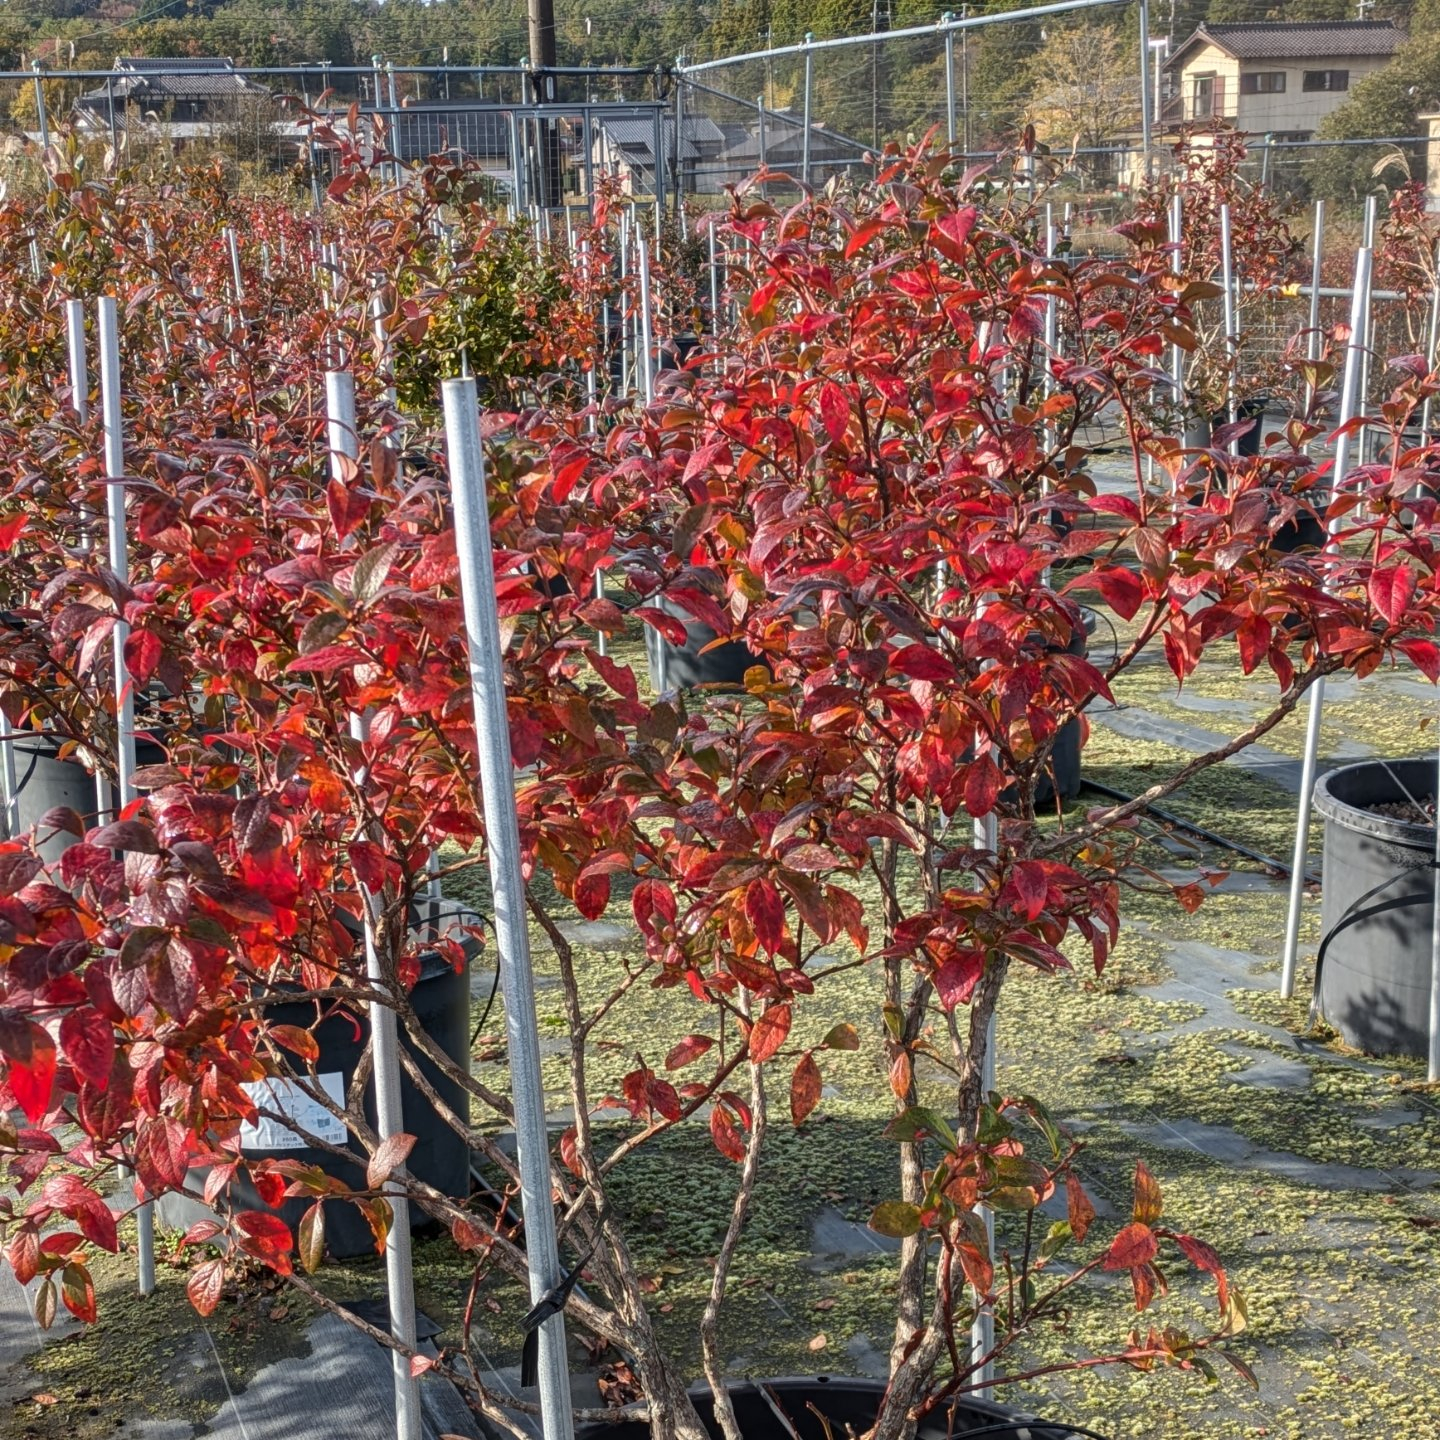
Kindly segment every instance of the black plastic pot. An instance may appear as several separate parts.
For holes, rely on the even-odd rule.
[[[655,692],[709,685],[742,686],[746,670],[756,665],[767,665],[766,659],[738,641],[731,641],[707,650],[717,637],[713,629],[692,617],[675,602],[662,596],[652,603],[658,608],[680,620],[685,627],[687,639],[683,646],[668,641],[650,626],[646,626],[645,636],[651,686]],[[662,654],[664,670],[662,686],[661,667]]]
[[[1347,765],[1324,776],[1316,784],[1314,808],[1324,820],[1322,939],[1317,963],[1316,1002],[1319,1011],[1349,1045],[1372,1055],[1427,1055],[1432,940],[1434,827],[1376,815],[1366,807],[1413,798],[1423,803],[1435,794],[1436,762],[1429,758]]]
[[[422,957],[421,975],[409,996],[423,1030],[456,1065],[468,1071],[470,1050],[470,997],[469,962],[478,952],[478,941],[462,938],[468,963],[458,975],[448,961],[432,951]],[[439,1115],[406,1074],[402,1074],[403,1129],[417,1138],[406,1164],[412,1175],[450,1196],[462,1198],[470,1193],[470,1148]],[[321,1052],[315,1068],[320,1077],[338,1076],[342,1096],[346,1091],[369,1037],[368,1021],[363,1013],[328,1016],[313,1032]],[[359,1190],[365,1186],[364,1159],[352,1163],[318,1149],[294,1145],[295,1136],[275,1126],[277,1144],[241,1145],[247,1158],[271,1157],[313,1165]],[[375,1252],[374,1237],[357,1205],[340,1199],[325,1202],[325,1244],[336,1258]],[[444,1075],[402,1032],[402,1043],[436,1092],[457,1116],[468,1118],[468,1095],[460,1084]],[[311,1027],[317,1015],[313,1001],[267,1008],[268,1023]],[[312,1201],[307,1197],[285,1201],[277,1210],[293,1233]],[[268,1209],[246,1181],[235,1182],[231,1200],[241,1208]],[[467,912],[452,902],[441,902],[452,916]],[[374,1125],[373,1091],[366,1101],[366,1115]],[[412,1206],[412,1225],[424,1224],[425,1215]],[[351,1139],[346,1147],[362,1157],[360,1146]]]
[[[1251,457],[1261,454],[1265,425],[1266,399],[1256,398],[1242,403],[1236,407],[1236,422],[1255,421],[1250,430],[1239,438],[1237,449],[1240,456]],[[1209,416],[1191,415],[1187,421],[1183,436],[1184,447],[1188,449],[1207,448],[1211,446],[1214,431],[1229,423],[1228,411],[1221,411]]]
[[[1057,796],[1062,802],[1074,799],[1079,793],[1083,783],[1082,762],[1082,724],[1077,716],[1066,722],[1061,728],[1050,753],[1048,773],[1042,776],[1036,787],[1035,802],[1037,806],[1052,805]],[[1077,656],[1087,655],[1089,635],[1095,624],[1094,612],[1085,611],[1080,624],[1074,628],[1067,650]]]
[[[79,761],[60,757],[60,742],[56,737],[41,733],[17,733],[8,743],[13,753],[16,779],[16,834],[6,839],[26,834],[51,809],[62,807],[72,809],[83,817],[92,818],[97,810],[95,780]],[[54,861],[77,838],[67,831],[60,831],[46,840],[38,847],[45,860]],[[4,826],[6,816],[0,807],[0,827]]]
[[[831,1440],[866,1431],[874,1422],[885,1387],[880,1381],[857,1378],[818,1376],[738,1383],[728,1388],[740,1430],[750,1440]],[[929,1417],[917,1428],[915,1440],[948,1440],[954,1436],[985,1436],[1000,1440],[1073,1440],[1079,1432],[1062,1423],[1043,1420],[984,1400],[965,1398]],[[575,1440],[649,1440],[649,1425],[642,1420],[623,1420],[577,1427]],[[708,1387],[701,1386],[689,1392],[701,1419],[713,1437],[721,1437]],[[777,1416],[771,1400],[786,1419]]]
[[[1291,520],[1277,529],[1271,541],[1271,549],[1281,553],[1292,553],[1303,548],[1317,549],[1323,547],[1327,538],[1327,532],[1323,523],[1312,513],[1302,510]]]

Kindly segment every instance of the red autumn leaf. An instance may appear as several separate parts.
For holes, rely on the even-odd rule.
[[[1228,1279],[1218,1254],[1207,1242],[1186,1234],[1178,1234],[1173,1237],[1179,1248],[1197,1268],[1211,1274],[1216,1278],[1219,1304],[1222,1311],[1227,1307],[1230,1293]]]
[[[1133,1219],[1137,1224],[1152,1226],[1160,1219],[1162,1211],[1162,1197],[1158,1184],[1144,1162],[1140,1160],[1135,1167]]]
[[[651,878],[639,880],[632,892],[631,900],[632,910],[638,928],[647,936],[655,937],[660,927],[674,924],[677,912],[675,896],[670,886],[663,881]]]
[[[966,767],[964,788],[965,808],[972,817],[980,818],[993,811],[1005,784],[1005,777],[989,756],[985,754]]]
[[[819,401],[822,420],[831,441],[838,445],[844,441],[848,428],[850,416],[850,404],[843,389],[833,381],[827,380],[820,387]]]
[[[1440,681],[1440,647],[1431,641],[1420,639],[1398,641],[1397,648],[1433,683]]]
[[[324,1257],[325,1229],[324,1200],[318,1200],[305,1211],[298,1228],[298,1253],[303,1269],[308,1273],[313,1273],[320,1268]]]
[[[1382,617],[1392,625],[1401,623],[1415,592],[1417,578],[1414,571],[1407,563],[1394,566],[1379,567],[1372,571],[1367,588],[1371,602]]]
[[[112,1025],[97,1011],[87,1006],[68,1012],[61,1021],[59,1034],[62,1051],[81,1079],[103,1090],[108,1085],[116,1048]]]
[[[140,1179],[147,1189],[157,1193],[183,1186],[187,1174],[191,1152],[189,1133],[183,1125],[168,1116],[156,1116],[145,1119],[139,1126],[135,1147],[136,1169]]]
[[[191,1271],[186,1283],[186,1291],[192,1305],[201,1316],[208,1317],[214,1312],[223,1294],[225,1271],[224,1259],[216,1258],[204,1262]]]
[[[798,1128],[815,1108],[821,1097],[822,1081],[820,1072],[811,1052],[806,1051],[799,1060],[792,1075],[790,1090],[790,1107],[793,1124]]]
[[[1113,566],[1097,570],[1093,577],[1095,583],[1106,603],[1123,619],[1128,621],[1137,614],[1144,599],[1144,589],[1138,577],[1126,567]]]
[[[326,491],[326,503],[337,538],[344,539],[364,520],[370,510],[371,498],[360,492],[358,485],[351,485],[338,478],[330,481]]]
[[[398,1132],[387,1137],[377,1148],[367,1164],[366,1183],[369,1189],[378,1189],[396,1169],[403,1165],[416,1144],[416,1135]]]
[[[73,1261],[64,1267],[61,1278],[61,1297],[68,1310],[78,1319],[87,1324],[94,1323],[97,1317],[95,1290],[88,1268],[80,1261]]]
[[[163,657],[163,645],[159,638],[148,630],[135,629],[127,636],[123,648],[125,667],[137,685],[148,685]]]
[[[744,1160],[746,1147],[733,1116],[727,1106],[717,1102],[711,1109],[709,1125],[713,1142],[723,1157],[738,1163]]]
[[[953,680],[955,675],[955,666],[932,646],[921,644],[912,644],[895,651],[890,657],[890,664],[892,668],[914,679],[938,682]]]
[[[665,1068],[672,1071],[688,1065],[708,1052],[715,1043],[712,1038],[697,1034],[684,1036],[670,1051],[665,1059]]]
[[[8,552],[13,546],[16,540],[28,525],[29,516],[26,512],[23,511],[0,520],[0,552]]]
[[[791,1008],[788,1003],[771,1003],[752,1024],[748,1040],[749,1056],[756,1063],[762,1063],[773,1057],[788,1037],[792,1019]]]
[[[767,952],[773,955],[782,948],[785,934],[785,904],[775,886],[767,877],[760,877],[750,882],[746,890],[744,906],[746,915],[754,930],[756,937]]]
[[[235,1217],[235,1225],[239,1233],[238,1241],[240,1248],[260,1260],[278,1273],[284,1275],[292,1273],[291,1254],[293,1241],[290,1230],[279,1217],[266,1211],[243,1211]]]
[[[19,1017],[7,1018],[0,1027],[0,1049],[9,1063],[4,1074],[15,1100],[32,1124],[38,1124],[50,1110],[57,1067],[57,1052],[53,1041],[47,1031],[33,1021]]]
[[[287,1183],[285,1177],[276,1171],[258,1170],[251,1173],[251,1180],[256,1192],[264,1203],[273,1208],[277,1208],[284,1202]]]
[[[573,891],[573,901],[581,916],[588,920],[597,920],[603,914],[609,903],[611,886],[609,874],[601,872],[587,874],[576,881]]]
[[[942,1007],[948,1013],[960,1005],[968,1004],[984,969],[984,953],[978,950],[967,950],[947,958],[935,971],[933,982]]]
[[[1080,1181],[1072,1172],[1066,1175],[1067,1206],[1069,1222],[1074,1239],[1078,1242],[1083,1242],[1096,1215],[1095,1209]]]
[[[359,884],[372,892],[379,892],[386,883],[388,864],[388,858],[383,848],[370,841],[357,840],[349,843],[347,852]]]
[[[277,1024],[269,1027],[267,1033],[275,1042],[308,1062],[313,1062],[320,1058],[320,1047],[315,1037],[310,1031],[297,1026],[285,1024]]]
[[[299,656],[286,666],[287,673],[307,673],[328,675],[340,670],[348,670],[369,663],[369,657],[356,646],[348,644],[335,644],[322,647]]]
[[[1125,1227],[1115,1238],[1103,1261],[1103,1268],[1108,1271],[1129,1269],[1148,1264],[1156,1255],[1158,1248],[1154,1233],[1147,1225],[1136,1222]]]
[[[1271,643],[1272,627],[1263,616],[1252,613],[1246,617],[1239,627],[1236,638],[1242,666],[1242,673],[1250,675],[1267,656]]]

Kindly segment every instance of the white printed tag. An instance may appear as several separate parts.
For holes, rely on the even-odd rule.
[[[246,1083],[243,1087],[250,1099],[258,1106],[287,1116],[311,1135],[335,1145],[346,1145],[348,1136],[344,1124],[309,1096],[297,1082],[282,1078],[268,1078],[261,1081]],[[278,1151],[306,1148],[306,1141],[278,1121],[262,1116],[254,1123],[241,1123],[240,1146],[246,1150]],[[336,1106],[343,1108],[345,1103],[342,1072],[326,1072],[318,1075],[319,1087]]]

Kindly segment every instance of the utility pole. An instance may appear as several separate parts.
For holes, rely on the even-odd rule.
[[[527,0],[533,103],[538,105],[555,101],[556,32],[553,0]],[[558,135],[553,121],[537,117],[536,132],[541,158],[540,184],[542,203],[547,209],[560,205],[561,192]]]

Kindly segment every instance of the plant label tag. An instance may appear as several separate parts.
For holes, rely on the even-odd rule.
[[[331,1144],[344,1146],[348,1138],[344,1124],[309,1096],[298,1082],[281,1078],[268,1078],[260,1081],[246,1083],[243,1088],[257,1106],[285,1115],[310,1134]],[[254,1123],[242,1122],[239,1139],[242,1149],[268,1151],[306,1149],[306,1140],[276,1120],[263,1116]],[[332,1103],[343,1109],[345,1102],[343,1075],[339,1072],[325,1072],[318,1075],[319,1086]]]

